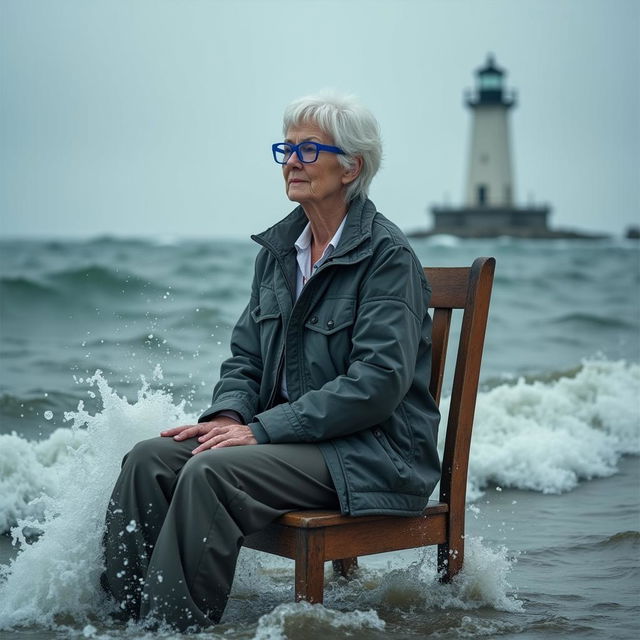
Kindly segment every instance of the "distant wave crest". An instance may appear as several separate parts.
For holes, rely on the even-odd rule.
[[[569,324],[575,326],[595,327],[609,329],[634,329],[635,325],[615,317],[601,315],[593,313],[570,313],[557,317],[551,321],[557,324]]]
[[[63,310],[67,311],[76,306],[88,301],[104,303],[110,299],[126,296],[130,302],[132,294],[142,294],[156,297],[167,289],[159,283],[155,283],[138,276],[103,266],[90,266],[81,268],[49,273],[41,277],[6,276],[0,279],[0,293],[7,312],[17,307],[24,313],[32,308],[47,304],[47,309],[51,312],[53,303],[59,304]]]

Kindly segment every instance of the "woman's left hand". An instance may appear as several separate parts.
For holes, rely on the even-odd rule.
[[[258,444],[250,428],[246,425],[234,423],[223,426],[218,426],[214,427],[206,434],[199,437],[198,440],[201,444],[191,452],[194,454],[213,448],[218,448],[230,446],[253,445]]]

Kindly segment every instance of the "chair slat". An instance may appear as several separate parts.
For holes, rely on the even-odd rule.
[[[452,310],[447,308],[436,308],[433,313],[432,338],[432,358],[431,379],[429,385],[429,391],[436,403],[439,405],[441,395],[444,376],[448,341],[452,314]]]
[[[467,299],[468,278],[470,269],[467,267],[441,267],[437,268],[425,267],[424,272],[432,290],[430,303],[430,307],[435,308],[442,308],[461,309],[465,306]]]

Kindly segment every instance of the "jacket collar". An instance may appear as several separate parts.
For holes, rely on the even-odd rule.
[[[370,240],[372,230],[373,220],[376,213],[376,208],[372,201],[367,198],[358,198],[351,203],[347,213],[345,226],[338,246],[331,257],[333,262],[348,262],[357,261],[371,253]],[[308,221],[302,206],[297,206],[288,216],[258,235],[251,235],[252,239],[282,257],[294,250],[294,243],[301,233]]]

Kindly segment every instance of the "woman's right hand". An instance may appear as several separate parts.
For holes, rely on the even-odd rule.
[[[186,425],[175,427],[161,431],[160,435],[163,437],[172,437],[177,441],[181,441],[187,439],[205,435],[209,433],[213,428],[218,427],[241,424],[240,422],[229,417],[220,415],[214,417],[209,421],[200,423],[193,425]]]

